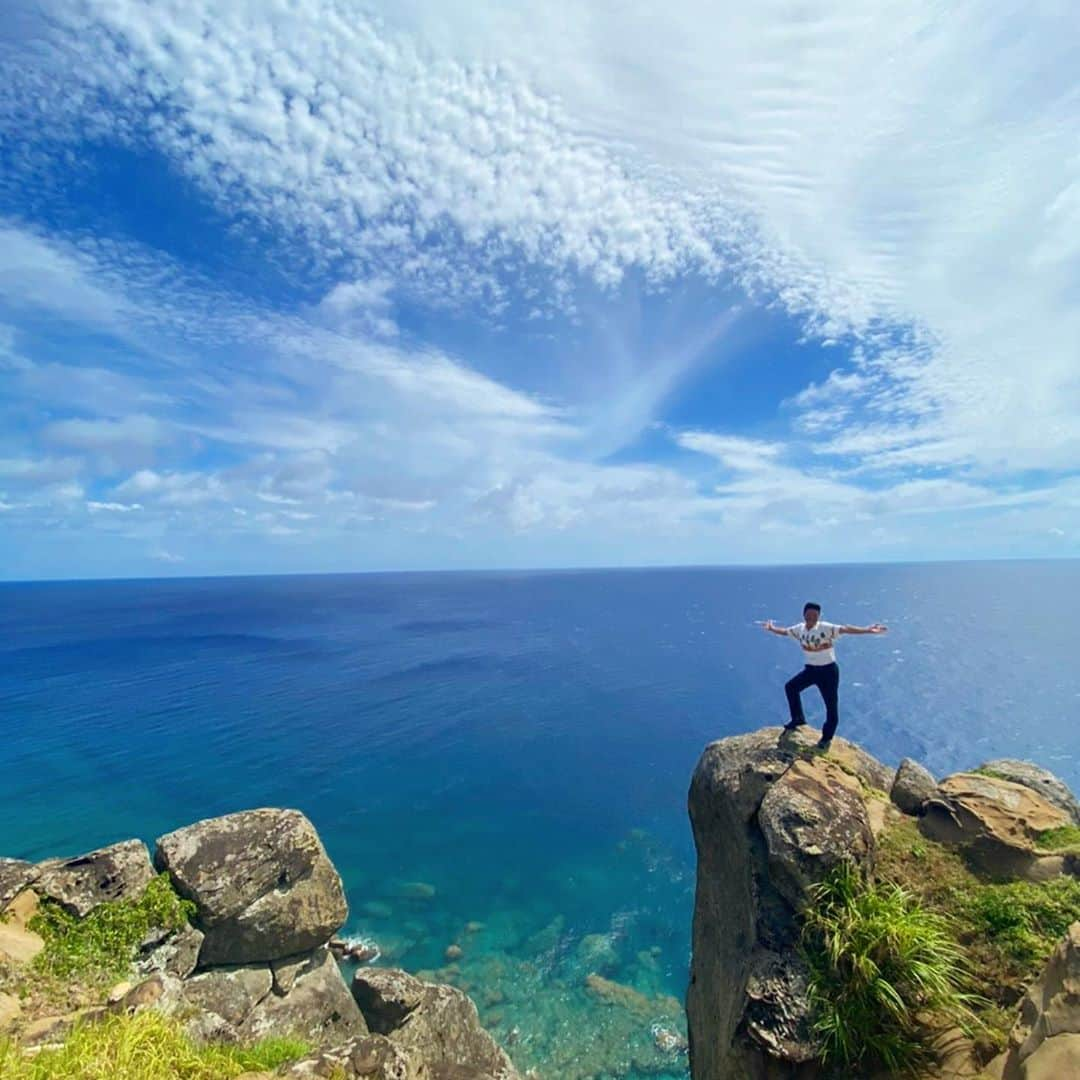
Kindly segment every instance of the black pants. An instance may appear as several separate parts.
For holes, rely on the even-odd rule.
[[[826,741],[832,738],[838,723],[838,699],[839,669],[836,663],[815,666],[805,665],[804,670],[785,683],[785,690],[789,705],[792,723],[798,724],[805,723],[801,702],[801,692],[813,684],[817,686],[826,705],[826,721],[822,731],[822,739]]]

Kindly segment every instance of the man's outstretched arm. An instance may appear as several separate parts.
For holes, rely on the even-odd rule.
[[[887,632],[887,627],[881,623],[876,623],[866,627],[851,626],[847,625],[839,627],[840,634],[879,634]]]
[[[765,629],[765,630],[779,636],[788,636],[788,628],[776,626],[771,619],[759,624]]]

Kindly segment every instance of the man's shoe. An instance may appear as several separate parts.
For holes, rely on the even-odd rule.
[[[831,739],[829,740],[821,739],[815,745],[815,750],[823,754],[828,753],[831,747]]]
[[[805,726],[806,722],[804,721],[792,721],[783,726],[783,730],[790,733],[800,727]]]

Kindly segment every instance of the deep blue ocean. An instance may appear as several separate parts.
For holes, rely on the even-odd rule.
[[[258,806],[297,807],[312,819],[346,884],[351,910],[348,934],[377,944],[381,960],[455,981],[475,997],[485,1020],[523,1069],[534,1065],[546,1080],[685,1075],[678,1005],[686,986],[693,893],[693,847],[684,806],[692,768],[708,740],[786,720],[782,683],[802,665],[797,645],[761,632],[754,620],[799,621],[803,600],[819,600],[829,621],[889,624],[888,635],[841,640],[841,733],[891,764],[910,754],[941,774],[1003,755],[1034,759],[1080,790],[1077,727],[1080,681],[1072,623],[1080,597],[1080,561],[796,568],[358,575],[0,585],[0,854],[32,859],[73,854],[133,836],[146,839],[205,817]],[[805,695],[810,723],[820,724],[822,707],[812,690]]]

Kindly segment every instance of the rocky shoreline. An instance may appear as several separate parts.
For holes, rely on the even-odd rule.
[[[146,935],[128,979],[111,988],[105,998],[66,1013],[26,1018],[15,995],[0,995],[0,1031],[7,1030],[28,1054],[59,1042],[75,1026],[120,1013],[136,1014],[150,1008],[177,1019],[194,1043],[242,1043],[272,1036],[300,1037],[316,1048],[314,1054],[279,1069],[278,1076],[417,1080],[454,1077],[463,1080],[522,1080],[505,1052],[481,1026],[475,1005],[459,988],[424,981],[396,969],[360,967],[347,986],[330,945],[348,917],[342,882],[311,823],[296,810],[256,809],[200,822],[159,838],[153,857],[140,841],[126,841],[71,859],[33,863],[0,859],[0,957],[9,965],[29,964],[45,943],[28,925],[41,903],[48,900],[81,919],[105,902],[138,898],[158,873],[167,873],[177,893],[195,906],[190,926]]]

